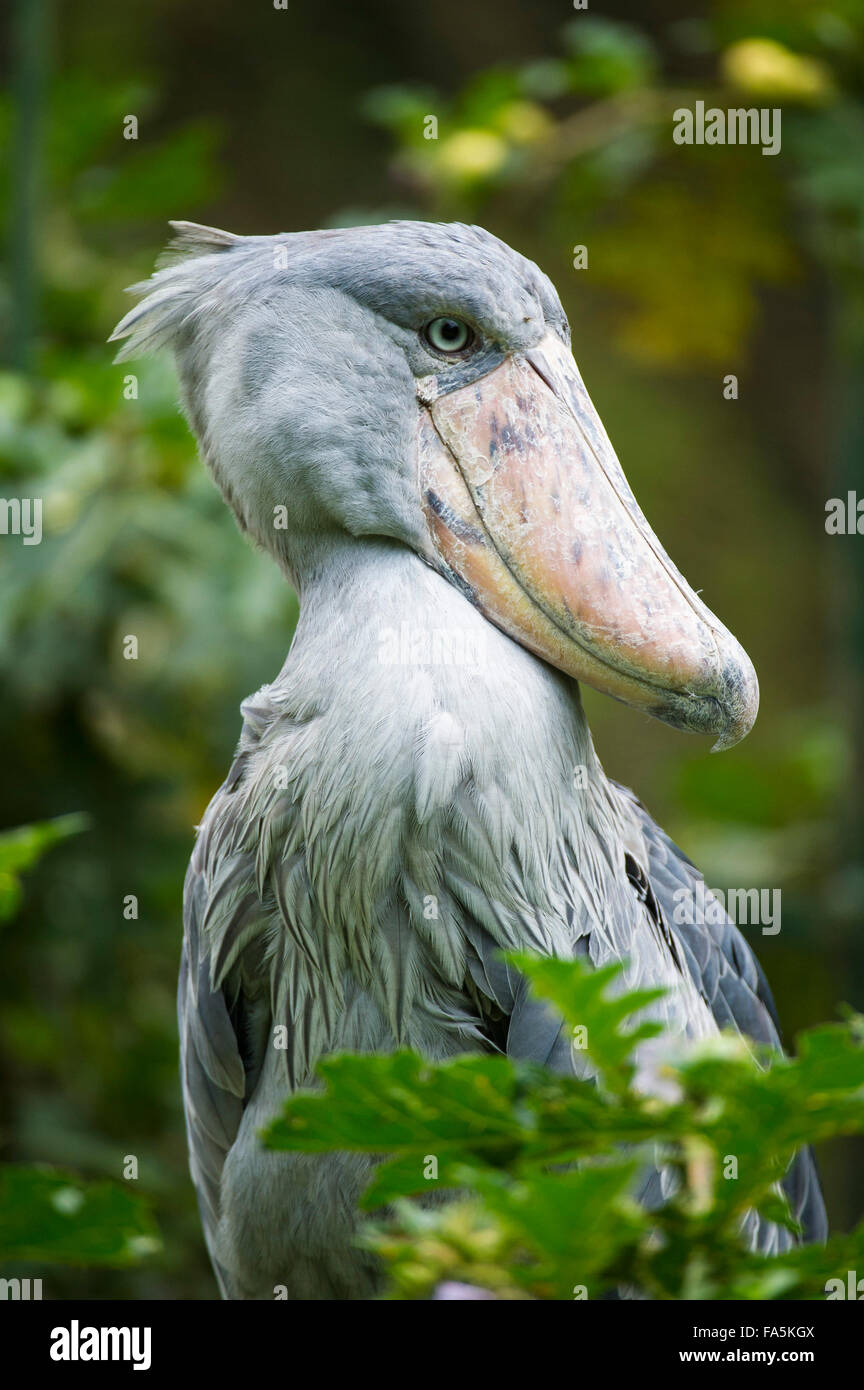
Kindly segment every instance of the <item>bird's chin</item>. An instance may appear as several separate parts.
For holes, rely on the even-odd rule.
[[[429,533],[441,571],[460,585],[487,618],[524,646],[565,673],[676,727],[713,736],[716,748],[730,747],[748,733],[758,709],[758,685],[751,662],[736,640],[699,599],[665,553],[638,506],[568,349],[552,332],[532,351],[512,355],[484,376],[439,396],[425,384],[419,418],[418,447],[421,495]]]

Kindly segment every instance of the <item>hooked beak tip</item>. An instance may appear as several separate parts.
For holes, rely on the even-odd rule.
[[[713,753],[724,751],[733,747],[743,740],[749,733],[755,721],[757,710],[755,706],[737,718],[731,718],[709,751]]]
[[[662,721],[680,730],[715,737],[710,752],[724,751],[734,746],[746,737],[755,722],[759,705],[759,686],[754,667],[746,653],[727,631],[723,636],[720,660],[712,673],[705,673],[704,681],[684,689],[670,689],[662,705],[653,707],[651,712]]]
[[[713,754],[733,747],[744,739],[752,726],[753,720],[749,719],[741,723],[731,722],[709,750]]]
[[[733,747],[744,739],[753,727],[759,709],[759,688],[755,670],[748,656],[739,646],[735,657],[728,661],[723,672],[722,693],[712,699],[717,717],[710,731],[718,735],[710,750],[713,754]]]

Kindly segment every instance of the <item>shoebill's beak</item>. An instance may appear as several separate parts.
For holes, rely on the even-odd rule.
[[[749,732],[758,709],[758,685],[753,666],[741,646],[697,596],[667,556],[637,504],[567,346],[551,331],[536,349],[511,356],[485,376],[435,398],[426,395],[419,426],[420,485],[428,526],[442,571],[459,582],[482,612],[508,635],[567,674],[676,727],[712,735],[717,749],[733,746]]]

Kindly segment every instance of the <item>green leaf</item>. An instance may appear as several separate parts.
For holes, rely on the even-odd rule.
[[[573,56],[571,67],[571,81],[575,90],[593,95],[602,96],[646,85],[654,76],[656,59],[652,43],[646,34],[636,27],[622,22],[586,16],[571,20],[563,29],[564,39]]]
[[[85,1182],[76,1176],[47,1168],[6,1165],[0,1168],[0,1261],[27,1260],[80,1265],[122,1266],[132,1264],[161,1249],[161,1242],[145,1201],[128,1190],[112,1182]]]
[[[659,1023],[648,1021],[635,1024],[633,1019],[642,1009],[664,996],[665,989],[636,990],[609,997],[606,989],[623,975],[623,965],[613,964],[597,969],[582,962],[537,957],[526,953],[506,953],[506,957],[530,979],[536,993],[552,1002],[573,1030],[580,1030],[578,1038],[591,1060],[597,1067],[607,1088],[617,1092],[624,1090],[632,1073],[632,1053],[637,1043],[664,1031]]]
[[[412,1052],[402,1051],[382,1056],[339,1055],[320,1062],[318,1070],[327,1085],[327,1095],[297,1095],[288,1100],[281,1115],[262,1132],[267,1147],[313,1153],[339,1148],[371,1153],[395,1150],[423,1155],[435,1144],[435,1153],[462,1152],[476,1141],[506,1152],[518,1145],[521,1123],[512,1103],[518,1077],[510,1060],[499,1056],[470,1056],[435,1066]]]
[[[89,822],[87,815],[75,813],[50,820],[20,827],[0,833],[0,921],[7,920],[13,916],[19,905],[22,895],[21,874],[35,865],[52,846],[88,828]]]
[[[555,1174],[536,1174],[514,1183],[502,1175],[467,1171],[463,1176],[482,1197],[487,1208],[499,1217],[516,1241],[534,1255],[529,1282],[543,1297],[571,1298],[574,1286],[587,1286],[589,1297],[595,1297],[611,1282],[608,1273],[623,1249],[646,1230],[646,1215],[627,1195],[638,1171],[636,1162],[606,1162]],[[513,1275],[520,1280],[518,1268]]]

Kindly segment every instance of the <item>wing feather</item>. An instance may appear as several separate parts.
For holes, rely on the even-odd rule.
[[[654,822],[643,805],[628,788],[618,787],[637,817],[647,850],[647,875],[666,923],[675,937],[692,978],[721,1028],[734,1028],[744,1036],[782,1052],[780,1026],[772,993],[758,960],[737,926],[725,914],[715,923],[681,924],[675,921],[676,891],[684,888],[695,894],[705,880],[688,858]],[[795,1156],[783,1184],[793,1214],[800,1223],[807,1241],[821,1241],[827,1238],[827,1220],[814,1156],[808,1148]]]
[[[181,1059],[181,1074],[191,1174],[196,1189],[206,1241],[215,1265],[214,1242],[219,1220],[219,1188],[224,1161],[237,1135],[242,1115],[246,1078],[238,1040],[222,988],[212,989],[210,957],[202,943],[201,926],[207,901],[203,874],[196,853],[187,873],[184,895],[184,938],[178,988],[178,1017]]]

